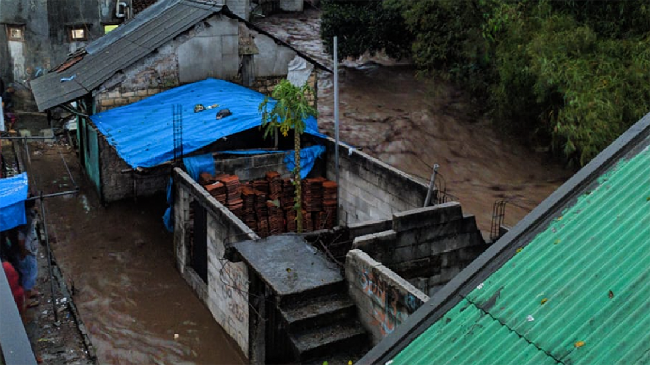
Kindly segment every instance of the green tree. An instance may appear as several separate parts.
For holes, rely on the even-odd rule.
[[[340,58],[351,57],[359,57],[367,51],[372,54],[384,50],[391,57],[400,58],[410,53],[411,34],[406,28],[401,14],[394,9],[383,7],[383,0],[323,0],[322,10],[321,37],[328,52],[333,53],[333,37],[338,36]]]
[[[280,82],[272,92],[272,96],[276,101],[275,103],[266,97],[259,107],[259,110],[262,114],[262,128],[264,128],[264,138],[274,135],[275,132],[280,131],[284,137],[288,137],[290,129],[294,132],[294,145],[295,167],[293,171],[294,176],[293,183],[295,187],[294,209],[296,210],[297,227],[298,233],[302,233],[302,225],[303,221],[302,210],[302,199],[301,176],[300,162],[301,138],[306,126],[304,120],[309,117],[317,115],[317,111],[311,103],[310,99],[313,95],[313,90],[306,84],[301,87],[295,86],[285,79]]]

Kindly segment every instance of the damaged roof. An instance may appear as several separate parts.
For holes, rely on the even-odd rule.
[[[535,209],[510,232],[506,234],[362,359],[360,363],[423,364],[427,363],[446,364],[488,363],[499,364],[579,364],[644,363],[650,361],[650,334],[647,330],[650,318],[646,310],[650,305],[650,298],[645,294],[650,287],[650,144],[650,113],[636,124]]]
[[[210,0],[159,0],[116,29],[90,44],[84,49],[73,54],[61,65],[41,77],[31,81],[31,87],[39,110],[43,111],[73,101],[90,93],[119,71],[128,67],[200,22],[216,13],[220,13],[243,22],[249,27],[268,35],[278,43],[290,48],[298,54],[321,69],[328,70],[308,56],[230,12],[227,7]]]

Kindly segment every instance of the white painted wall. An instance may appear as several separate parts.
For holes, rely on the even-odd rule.
[[[20,81],[25,79],[25,63],[24,46],[24,42],[16,41],[8,41],[9,54],[12,60],[13,66],[13,76],[15,81]]]

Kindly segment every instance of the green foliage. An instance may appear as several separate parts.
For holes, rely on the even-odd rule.
[[[313,90],[306,84],[301,87],[294,86],[286,79],[280,82],[273,91],[272,96],[277,101],[271,110],[268,110],[270,100],[267,96],[259,106],[259,110],[262,114],[262,127],[264,130],[264,139],[271,135],[278,129],[284,137],[288,136],[289,130],[294,130],[297,134],[302,134],[305,129],[304,119],[317,115],[317,110],[313,107],[309,101],[309,97],[313,95]]]
[[[326,48],[331,55],[333,51],[333,37],[338,36],[340,58],[358,57],[367,51],[373,54],[384,49],[390,57],[400,58],[408,54],[411,35],[406,29],[400,13],[382,6],[382,0],[324,0],[322,6],[323,10],[321,28],[321,36]]]
[[[279,130],[283,136],[287,137],[290,130],[294,130],[294,145],[295,167],[293,171],[294,177],[293,183],[295,187],[295,203],[294,207],[297,212],[296,216],[298,233],[302,233],[302,202],[300,164],[300,153],[301,147],[300,138],[305,129],[304,119],[317,115],[317,111],[312,105],[309,100],[313,95],[313,90],[306,84],[301,87],[295,86],[285,79],[280,82],[273,91],[272,96],[277,101],[269,112],[270,101],[267,96],[259,106],[259,110],[262,114],[262,123],[261,128],[265,129],[264,138],[266,138]]]
[[[464,1],[444,0],[386,0],[386,7],[396,9],[404,16],[407,27],[414,35],[412,47],[413,57],[419,67],[427,72],[443,73],[486,101],[495,122],[509,132],[549,144],[571,162],[585,164],[633,123],[650,110],[650,37],[649,4],[645,1],[583,0],[552,1],[546,0],[468,0]]]

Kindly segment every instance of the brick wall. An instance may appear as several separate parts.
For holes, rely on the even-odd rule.
[[[123,88],[116,88],[111,91],[106,91],[98,93],[96,97],[97,112],[105,111],[117,107],[126,105],[137,102],[150,96],[166,90],[166,88],[151,87],[153,88],[146,88],[137,90],[125,91],[121,91]]]
[[[102,189],[102,195],[105,202],[111,202],[127,198],[134,197],[134,192],[139,196],[148,196],[165,191],[169,178],[169,166],[163,166],[158,168],[150,169],[147,174],[140,174],[122,173],[123,170],[133,170],[118,154],[114,147],[109,144],[104,135],[98,133],[99,156],[100,162],[100,174]]]
[[[360,321],[372,336],[373,344],[377,344],[385,337],[391,333],[424,303],[430,298],[398,275],[360,250],[355,249],[348,252],[345,263],[345,275],[349,294],[356,305]]]
[[[344,225],[373,220],[391,219],[393,213],[400,212],[423,206],[428,186],[418,182],[407,174],[362,152],[340,145],[339,154],[340,176],[339,197],[341,209],[340,222]],[[336,179],[334,140],[329,137],[326,141],[327,145],[327,158],[326,177],[331,180]]]
[[[249,288],[249,273],[245,264],[232,262],[224,258],[226,247],[233,242],[260,239],[257,235],[247,227],[226,208],[217,201],[183,171],[177,168],[174,171],[175,188],[174,213],[174,249],[177,267],[182,275],[209,309],[215,319],[237,344],[248,359],[251,345],[249,330],[250,311],[248,294]],[[207,210],[207,239],[208,273],[207,283],[203,282],[188,264],[188,228],[191,224],[190,215],[190,204],[194,200]]]
[[[353,248],[361,249],[427,294],[432,295],[449,281],[484,251],[488,247],[476,225],[475,216],[463,215],[460,203],[454,202],[431,207],[421,208],[393,214],[392,229],[355,238],[353,244]]]

